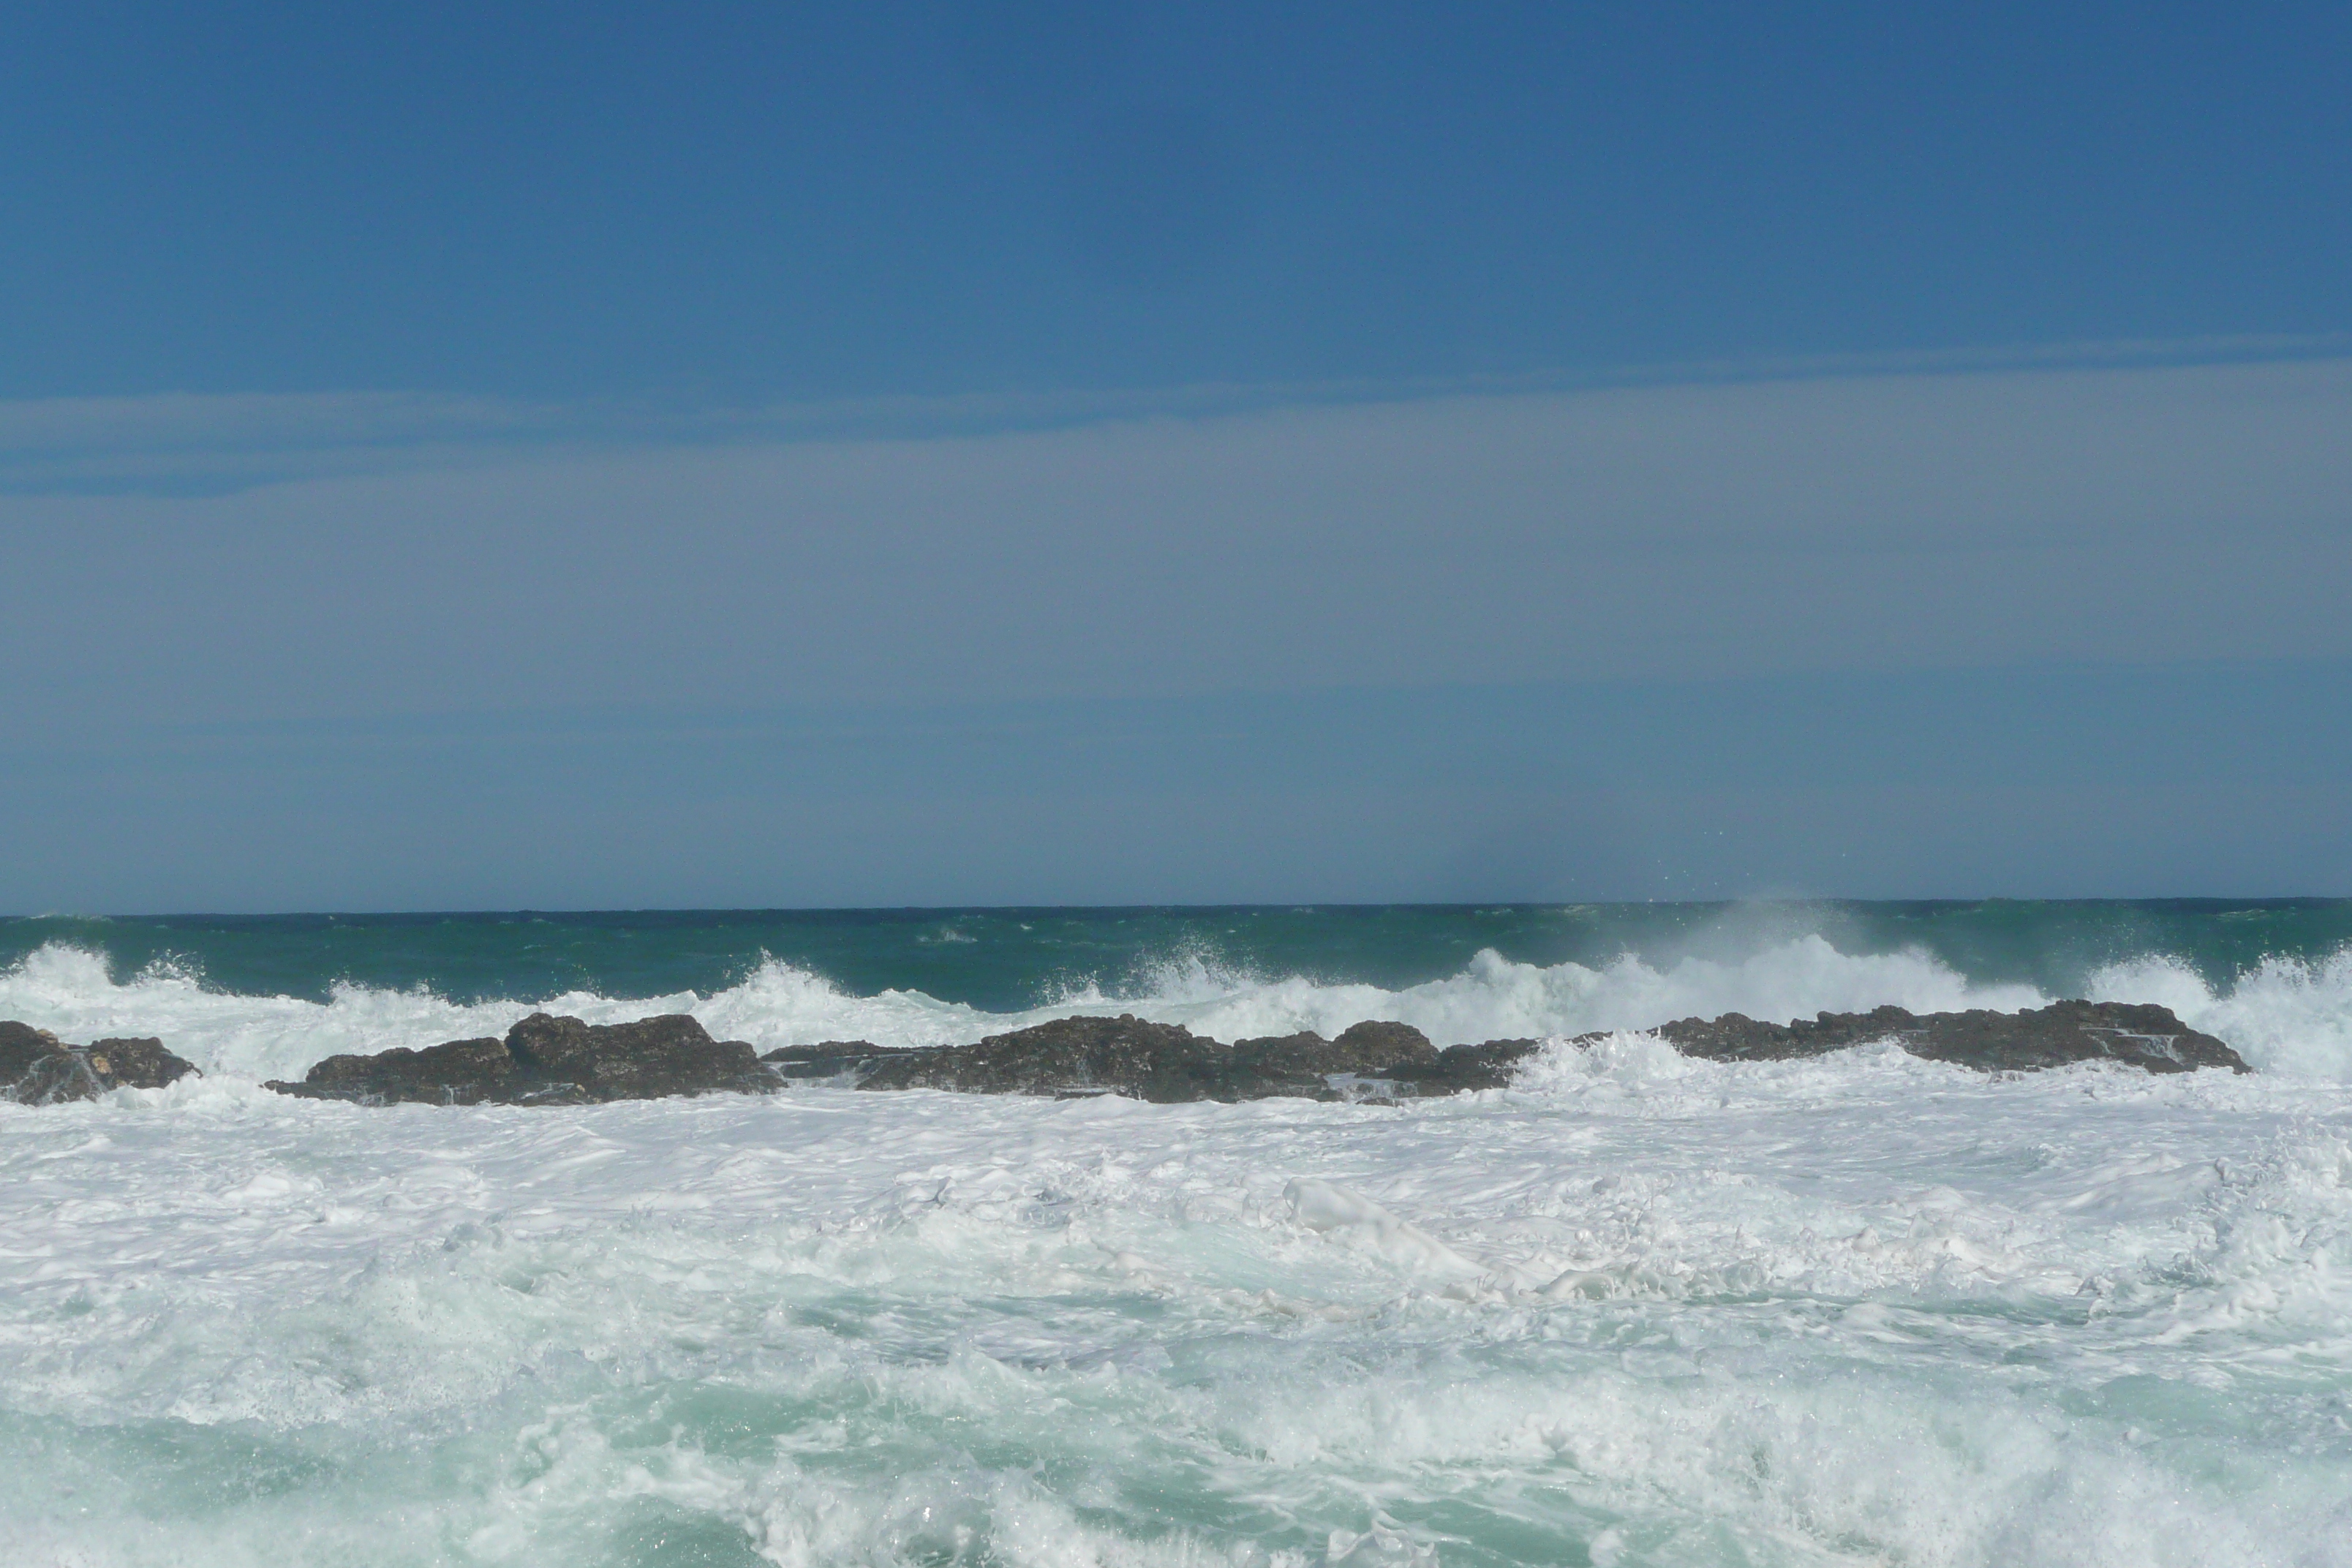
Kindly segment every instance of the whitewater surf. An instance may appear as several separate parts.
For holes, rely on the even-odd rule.
[[[1287,910],[1278,941],[1171,915],[1131,942],[1104,913],[1062,946],[1115,956],[1090,970],[1033,946],[1009,917],[933,912],[797,952],[775,926],[496,927],[416,938],[20,922],[0,1011],[69,1038],[157,1035],[205,1075],[79,1104],[0,1111],[0,1560],[35,1563],[2352,1563],[2352,965],[2325,909],[2126,911],[2136,941],[2080,941],[2084,911],[2042,911],[2036,942],[1975,942],[1965,910],[1918,920],[1868,907],[1809,914],[1633,913],[1576,958],[1538,951],[1568,917],[1441,911],[1391,921]],[[323,1056],[498,1033],[539,1006],[604,1022],[687,1010],[724,1039],[940,1046],[1069,1013],[1130,1012],[1228,1039],[1392,1017],[1439,1042],[1609,1032],[1598,1045],[1547,1047],[1507,1089],[1414,1104],[1150,1104],[828,1088],[572,1108],[365,1108],[262,1091]],[[2098,1065],[1992,1079],[1876,1045],[1798,1063],[1698,1062],[1639,1031],[1682,1016],[2038,1005],[2058,994],[2165,1004],[2258,1069],[2155,1077]],[[526,990],[495,983],[579,944],[627,952]]]

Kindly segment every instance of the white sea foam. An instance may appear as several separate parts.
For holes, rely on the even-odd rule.
[[[1034,1008],[997,1014],[900,989],[857,996],[809,970],[770,958],[731,988],[617,999],[592,993],[464,1004],[419,991],[338,984],[328,1001],[225,994],[167,964],[117,981],[98,954],[57,943],[0,971],[0,1017],[18,1017],[74,1039],[153,1034],[208,1071],[247,1080],[298,1076],[321,1057],[497,1034],[536,1007],[606,1022],[680,1011],[695,1013],[716,1036],[772,1047],[857,1038],[887,1046],[950,1045],[1067,1014],[1133,1013],[1227,1040],[1309,1029],[1330,1035],[1362,1018],[1413,1023],[1441,1044],[1647,1028],[1677,1017],[1737,1012],[1776,1020],[1893,1004],[1918,1011],[2038,1006],[2049,999],[2030,985],[1978,983],[1925,952],[1848,955],[1817,934],[1764,945],[1738,960],[1686,957],[1658,965],[1630,954],[1602,965],[1518,963],[1486,950],[1454,975],[1403,989],[1263,975],[1190,953],[1152,964],[1124,987],[1067,986]],[[2352,950],[2320,960],[2270,958],[2218,991],[2181,960],[2150,955],[2095,971],[2084,989],[2094,998],[2164,1003],[2192,1026],[2223,1037],[2263,1071],[2352,1080]]]
[[[2352,1089],[2305,1080],[2078,1068],[2002,1082],[1883,1047],[1777,1065],[1693,1062],[1632,1034],[1584,1051],[1554,1047],[1517,1090],[1388,1110],[1288,1101],[1225,1107],[816,1090],[552,1110],[359,1108],[279,1100],[218,1079],[62,1108],[0,1111],[0,1561],[54,1563],[1380,1563],[2346,1564],[2352,1396]]]
[[[2343,950],[2321,960],[2268,957],[2218,993],[2184,962],[2162,956],[2145,957],[2104,968],[2092,976],[2087,991],[2093,998],[2158,1003],[2168,1006],[2189,1026],[2228,1040],[2251,1064],[2264,1071],[2352,1081],[2352,950]]]
[[[957,1044],[1056,1016],[1130,1012],[1228,1040],[1312,1029],[1329,1036],[1363,1018],[1413,1023],[1441,1044],[1653,1026],[1676,1017],[1737,1011],[1776,1019],[1893,1003],[1917,1010],[2037,1005],[2043,998],[2029,986],[1979,985],[1927,953],[1845,955],[1817,935],[1767,946],[1737,962],[1685,957],[1660,968],[1631,954],[1601,966],[1523,964],[1481,951],[1460,973],[1402,990],[1255,974],[1188,955],[1160,963],[1128,987],[1076,986],[1024,1012],[992,1013],[899,989],[860,997],[806,970],[772,958],[738,984],[719,992],[619,1000],[583,992],[540,999],[458,1004],[429,993],[339,984],[328,1002],[220,994],[185,972],[159,967],[117,982],[96,954],[54,943],[0,973],[0,1017],[18,1017],[71,1038],[155,1035],[207,1071],[249,1079],[297,1076],[324,1056],[499,1034],[535,1006],[604,1022],[676,1011],[694,1012],[716,1036],[772,1047],[853,1038],[890,1046]]]
[[[1685,1014],[2034,1004],[1915,953],[1857,958],[1811,937],[1731,959],[1531,967],[1484,953],[1455,976],[1399,992],[1247,974],[1179,956],[1120,994],[1084,986],[1030,1014],[986,1014],[908,992],[859,997],[781,962],[712,996],[541,999],[594,1019],[688,1008],[729,1037],[949,1042],[1065,1011],[1136,1011],[1230,1037],[1399,1016],[1443,1039],[1615,1031],[1590,1047],[1548,1047],[1507,1091],[1385,1108],[1288,1101],[1174,1107],[831,1089],[558,1110],[358,1107],[283,1100],[253,1086],[330,1053],[498,1032],[530,1005],[345,986],[325,1002],[225,995],[169,969],[114,980],[91,955],[53,946],[0,974],[0,1011],[79,1037],[159,1033],[213,1076],[71,1107],[0,1109],[0,1562],[110,1568],[152,1564],[1265,1564],[1465,1563],[2352,1565],[2352,960],[2265,963],[2217,994],[2184,965],[2150,958],[2095,976],[2097,994],[2166,1003],[2266,1069],[2161,1079],[2096,1066],[1998,1081],[1879,1046],[1807,1061],[1730,1065],[1685,1058],[1638,1029]]]

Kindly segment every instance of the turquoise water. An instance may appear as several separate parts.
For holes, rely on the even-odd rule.
[[[1107,992],[1138,992],[1172,958],[1197,957],[1233,973],[1402,989],[1455,974],[1482,949],[1529,966],[1598,965],[1630,952],[1657,966],[1688,956],[1730,959],[1791,936],[1817,932],[1850,956],[1923,951],[1976,982],[2024,984],[2051,995],[2077,994],[2098,970],[2147,954],[2178,960],[2219,989],[2267,957],[2320,959],[2352,942],[2352,900],[1615,904],[1553,906],[662,911],[16,919],[0,925],[0,966],[57,943],[102,955],[118,979],[160,965],[181,967],[219,991],[326,1000],[336,983],[386,989],[426,988],[451,1000],[535,999],[580,991],[624,998],[726,991],[772,959],[816,974],[854,994],[899,988],[993,1013],[1019,1012],[1091,984]]]

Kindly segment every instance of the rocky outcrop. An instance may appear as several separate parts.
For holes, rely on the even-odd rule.
[[[522,1087],[519,1067],[504,1040],[494,1037],[452,1042],[420,1049],[396,1047],[373,1055],[337,1055],[313,1065],[299,1084],[273,1079],[264,1086],[278,1092],[304,1098],[345,1100],[372,1104],[415,1102],[457,1105],[513,1101],[551,1086]]]
[[[311,1068],[300,1083],[271,1081],[265,1088],[303,1098],[341,1100],[377,1105],[410,1102],[452,1105],[491,1103],[553,1105],[659,1098],[719,1091],[761,1092],[775,1088],[776,1079],[761,1067],[752,1047],[740,1042],[716,1042],[690,1015],[672,1015],[604,1026],[540,1012],[517,1023],[505,1037],[457,1041],[421,1049],[396,1048],[373,1055],[332,1056]]]
[[[2116,1061],[2158,1074],[2212,1068],[2249,1072],[2249,1066],[2224,1042],[2189,1028],[2168,1008],[2154,1005],[2065,1001],[2011,1014],[1982,1010],[1920,1015],[1886,1005],[1864,1014],[1821,1014],[1814,1019],[1777,1026],[1731,1013],[1711,1020],[1686,1017],[1654,1031],[1685,1055],[1717,1060],[1779,1060],[1815,1056],[1864,1044],[1890,1040],[1915,1055],[1988,1071],[2034,1071],[2084,1061]]]
[[[1299,1094],[1317,1099],[1387,1100],[1500,1087],[1508,1081],[1510,1068],[1541,1043],[1531,1039],[1438,1048],[1416,1027],[1386,1020],[1356,1023],[1329,1041],[1312,1032],[1238,1041],[1234,1047],[1230,1072],[1234,1099]]]
[[[0,1022],[0,1098],[37,1106],[87,1100],[119,1088],[161,1088],[198,1070],[190,1063],[164,1049],[158,1038],[107,1038],[79,1046],[61,1042],[52,1034],[17,1021]]]
[[[863,1089],[930,1088],[968,1092],[1076,1095],[1113,1093],[1164,1103],[1213,1098],[1206,1090],[1215,1080],[1224,1048],[1178,1026],[1157,1024],[1124,1015],[1114,1018],[1078,1016],[1052,1020],[1028,1028],[984,1037],[975,1045],[891,1053],[874,1059],[856,1083]]]
[[[1280,1097],[1334,1100],[1381,1100],[1498,1086],[1507,1080],[1507,1068],[1538,1042],[1516,1041],[1439,1050],[1416,1027],[1390,1022],[1360,1022],[1331,1040],[1312,1033],[1245,1039],[1228,1046],[1188,1030],[1125,1016],[1056,1019],[961,1047],[892,1051],[837,1047],[792,1047],[762,1058],[791,1077],[844,1077],[864,1090],[930,1088],[969,1092],[1076,1096],[1112,1093],[1159,1102],[1233,1101]]]
[[[1058,1019],[961,1047],[896,1051],[856,1041],[772,1050],[763,1060],[787,1079],[826,1079],[872,1090],[929,1088],[967,1092],[1068,1095],[1115,1093],[1164,1103],[1286,1097],[1358,1100],[1433,1096],[1503,1087],[1542,1042],[1521,1037],[1439,1049],[1410,1025],[1361,1022],[1331,1039],[1311,1033],[1244,1039],[1228,1047],[1174,1026],[1126,1016]],[[2111,1061],[2161,1073],[2214,1067],[2250,1070],[2225,1043],[2189,1029],[2163,1006],[2064,1002],[2012,1015],[1980,1011],[1919,1016],[1894,1007],[1778,1025],[1732,1015],[1675,1021],[1654,1031],[1684,1054],[1716,1060],[1783,1060],[1889,1040],[1919,1056],[1989,1071],[2035,1070],[2084,1061]],[[1572,1042],[1587,1046],[1607,1036],[1592,1033]]]
[[[1232,1045],[1131,1016],[1064,1017],[954,1047],[891,1048],[855,1040],[782,1047],[756,1058],[750,1045],[713,1040],[694,1018],[681,1014],[605,1026],[535,1013],[499,1037],[324,1059],[299,1083],[271,1082],[280,1093],[374,1104],[572,1104],[721,1091],[763,1092],[788,1083],[834,1083],[873,1091],[925,1088],[961,1092],[1069,1097],[1112,1094],[1163,1103],[1304,1098],[1326,1100],[1391,1100],[1503,1087],[1542,1042],[1525,1037],[1438,1048],[1416,1027],[1393,1022],[1362,1021],[1328,1040],[1315,1032],[1244,1039]],[[2064,1002],[2012,1015],[1979,1011],[1917,1016],[1895,1006],[1774,1025],[1735,1014],[1671,1022],[1654,1032],[1687,1056],[1730,1061],[1786,1060],[1889,1040],[1919,1056],[1991,1071],[2033,1070],[2084,1061],[2109,1061],[2162,1073],[2211,1067],[2250,1070],[2225,1043],[2189,1029],[2163,1006]]]

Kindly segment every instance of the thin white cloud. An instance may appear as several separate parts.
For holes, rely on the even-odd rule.
[[[551,402],[424,392],[205,395],[0,400],[0,493],[173,491],[244,488],[317,476],[475,466],[537,453],[983,435],[1164,418],[1211,418],[1277,411],[1588,395],[1642,389],[2088,370],[2296,363],[2352,355],[2352,334],[2245,336],[1988,347],[1921,353],[1703,362],[1437,379],[885,396],[712,408],[641,399]]]
[[[218,495],[48,494],[0,499],[13,554],[0,632],[24,710],[235,720],[597,703],[840,702],[1903,668],[2064,660],[2137,662],[2352,654],[2352,359],[1867,374],[1366,401],[918,437],[801,437],[740,429],[725,441],[447,438],[394,470],[311,475]],[[465,406],[425,404],[404,414],[361,403],[302,425],[328,449],[340,427],[467,429]],[[203,419],[183,408],[154,425],[184,443]],[[242,429],[313,416],[264,406]]]

